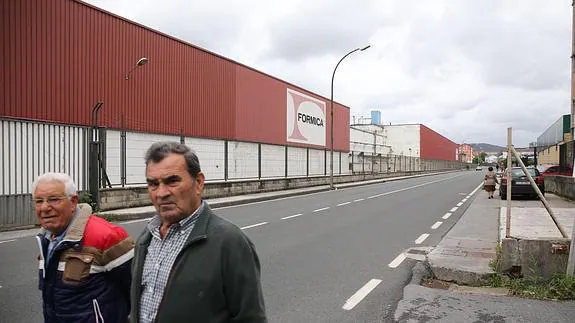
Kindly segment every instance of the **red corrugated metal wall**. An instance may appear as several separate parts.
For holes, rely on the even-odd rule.
[[[0,116],[52,121],[69,124],[90,125],[92,107],[99,99],[104,102],[100,115],[100,125],[120,129],[122,116],[129,130],[177,134],[181,131],[190,136],[246,140],[282,144],[286,143],[285,83],[259,72],[80,2],[68,0],[2,0],[0,6],[2,47],[0,51],[1,77]],[[345,135],[337,132],[336,149],[349,150],[349,109],[337,105],[336,129],[346,127]],[[128,81],[123,78],[140,57],[147,57],[150,63],[135,70]],[[259,114],[267,121],[259,120],[253,114]]]
[[[326,147],[330,148],[330,108],[329,101],[310,92],[257,72],[244,66],[238,66],[236,70],[237,84],[236,90],[237,94],[236,101],[236,138],[240,140],[287,144],[287,119],[286,114],[287,96],[287,88],[306,94],[326,103]],[[337,103],[334,103],[334,117],[336,124],[334,135],[334,150],[349,151],[349,109]],[[296,143],[288,143],[292,145],[306,147],[318,147],[309,145]]]
[[[456,159],[458,145],[440,134],[423,125],[420,125],[420,132],[421,158],[431,160],[448,160],[453,161],[458,160]]]
[[[135,130],[157,132],[178,132],[183,128],[188,135],[223,137],[233,137],[234,69],[234,64],[184,44],[75,1],[59,0],[42,1],[32,0],[2,0],[2,36],[4,48],[2,59],[3,80],[2,115],[75,124],[90,124],[91,110],[97,99],[105,102],[101,112],[102,124],[111,127],[121,127],[120,119],[124,115],[126,128]],[[151,63],[136,70],[129,81],[123,78],[140,57],[148,57]]]

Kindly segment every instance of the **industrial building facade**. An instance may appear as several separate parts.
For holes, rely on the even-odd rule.
[[[0,51],[1,82],[0,109],[0,143],[4,153],[0,158],[0,229],[35,223],[30,201],[31,183],[40,174],[50,171],[70,173],[80,190],[87,191],[94,177],[101,188],[145,185],[144,152],[154,141],[171,140],[187,144],[197,153],[208,182],[276,178],[326,176],[330,173],[331,127],[334,126],[334,175],[344,175],[357,172],[445,169],[457,166],[422,159],[454,161],[441,144],[450,142],[424,126],[416,125],[417,134],[425,138],[419,145],[413,137],[412,144],[399,141],[397,146],[382,148],[368,164],[361,151],[350,151],[350,108],[334,101],[333,121],[331,120],[329,99],[246,66],[77,0],[5,0],[0,2],[1,35],[4,49]],[[90,176],[88,165],[96,160],[99,176]],[[99,157],[90,156],[90,148],[96,142]],[[388,127],[384,136],[399,136],[394,129]],[[136,62],[145,56],[147,65],[136,67]],[[404,147],[413,147],[410,156]],[[387,157],[384,168],[383,150]]]
[[[0,161],[0,228],[20,225],[24,222],[34,222],[29,200],[32,181],[42,172],[57,171],[70,173],[81,191],[88,189],[89,142],[96,139],[100,145],[101,187],[118,187],[145,184],[144,152],[152,143],[161,140],[172,140],[188,144],[199,156],[207,181],[237,180],[310,176],[325,176],[329,173],[331,144],[329,133],[334,125],[334,175],[349,174],[349,107],[334,102],[334,121],[329,113],[328,99],[228,59],[79,1],[71,0],[7,0],[0,2],[1,31],[4,49],[0,53],[2,92],[0,99],[0,141],[4,152]],[[147,58],[148,64],[132,69],[141,57]],[[31,217],[23,220],[16,210]]]
[[[372,124],[353,124],[350,128],[350,163],[354,172],[367,171],[390,171],[402,170],[417,171],[444,168],[456,168],[459,163],[458,154],[458,144],[422,124],[407,124],[387,125],[375,124],[372,117]]]

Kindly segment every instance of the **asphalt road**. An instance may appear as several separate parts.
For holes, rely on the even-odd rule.
[[[216,212],[242,227],[255,244],[262,264],[262,282],[270,322],[379,322],[392,320],[396,305],[402,297],[403,288],[409,281],[414,260],[402,258],[401,254],[410,247],[435,246],[459,218],[473,198],[466,201],[455,210],[450,211],[480,184],[482,172],[459,172],[356,187],[295,197],[217,209]],[[37,284],[37,247],[34,237],[25,237],[10,241],[0,241],[0,322],[42,322],[41,302]],[[137,236],[145,226],[145,221],[122,224],[132,236]],[[453,213],[448,219],[443,219],[447,213]]]

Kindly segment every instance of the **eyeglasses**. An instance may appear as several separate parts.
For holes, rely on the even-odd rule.
[[[62,200],[67,199],[68,199],[68,197],[62,196],[58,197],[39,198],[35,198],[34,197],[33,202],[36,206],[40,206],[45,202],[46,202],[51,206],[55,206],[59,204]]]

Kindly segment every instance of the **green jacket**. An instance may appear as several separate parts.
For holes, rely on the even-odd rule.
[[[173,265],[163,297],[156,316],[156,323],[200,322],[205,323],[236,322],[263,323],[267,321],[260,279],[260,263],[253,244],[250,240],[237,226],[214,214],[206,204],[184,246]],[[139,321],[142,273],[148,246],[151,240],[151,233],[146,228],[136,243],[132,271],[131,302],[131,322],[135,323]]]

